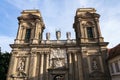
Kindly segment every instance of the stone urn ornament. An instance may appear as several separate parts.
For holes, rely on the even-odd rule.
[[[50,33],[48,33],[50,32],[46,33],[46,40],[50,40]]]
[[[67,32],[66,35],[67,39],[70,40],[71,36],[71,32]]]
[[[56,36],[57,40],[60,40],[61,35],[61,31],[56,31]]]

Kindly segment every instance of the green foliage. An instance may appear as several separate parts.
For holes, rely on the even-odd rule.
[[[0,53],[0,80],[6,80],[8,70],[10,59],[11,54],[7,52],[3,53]]]

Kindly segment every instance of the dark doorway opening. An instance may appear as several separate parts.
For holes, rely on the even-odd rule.
[[[64,75],[57,75],[52,79],[55,80],[65,80],[64,77]]]

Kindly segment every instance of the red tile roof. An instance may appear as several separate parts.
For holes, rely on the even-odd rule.
[[[108,53],[109,56],[108,59],[111,59],[119,55],[120,55],[120,44],[118,44],[118,45],[114,47],[108,51],[109,55]]]

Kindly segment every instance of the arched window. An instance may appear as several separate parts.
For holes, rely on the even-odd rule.
[[[26,29],[25,40],[25,42],[29,42],[30,40],[31,33],[31,29],[29,28],[30,29]]]
[[[93,27],[93,23],[91,22],[87,22],[86,26],[88,27],[86,27],[87,33],[87,37],[91,39],[94,38],[94,34]]]
[[[89,38],[93,38],[94,37],[93,34],[93,28],[91,27],[87,27],[87,37]]]

